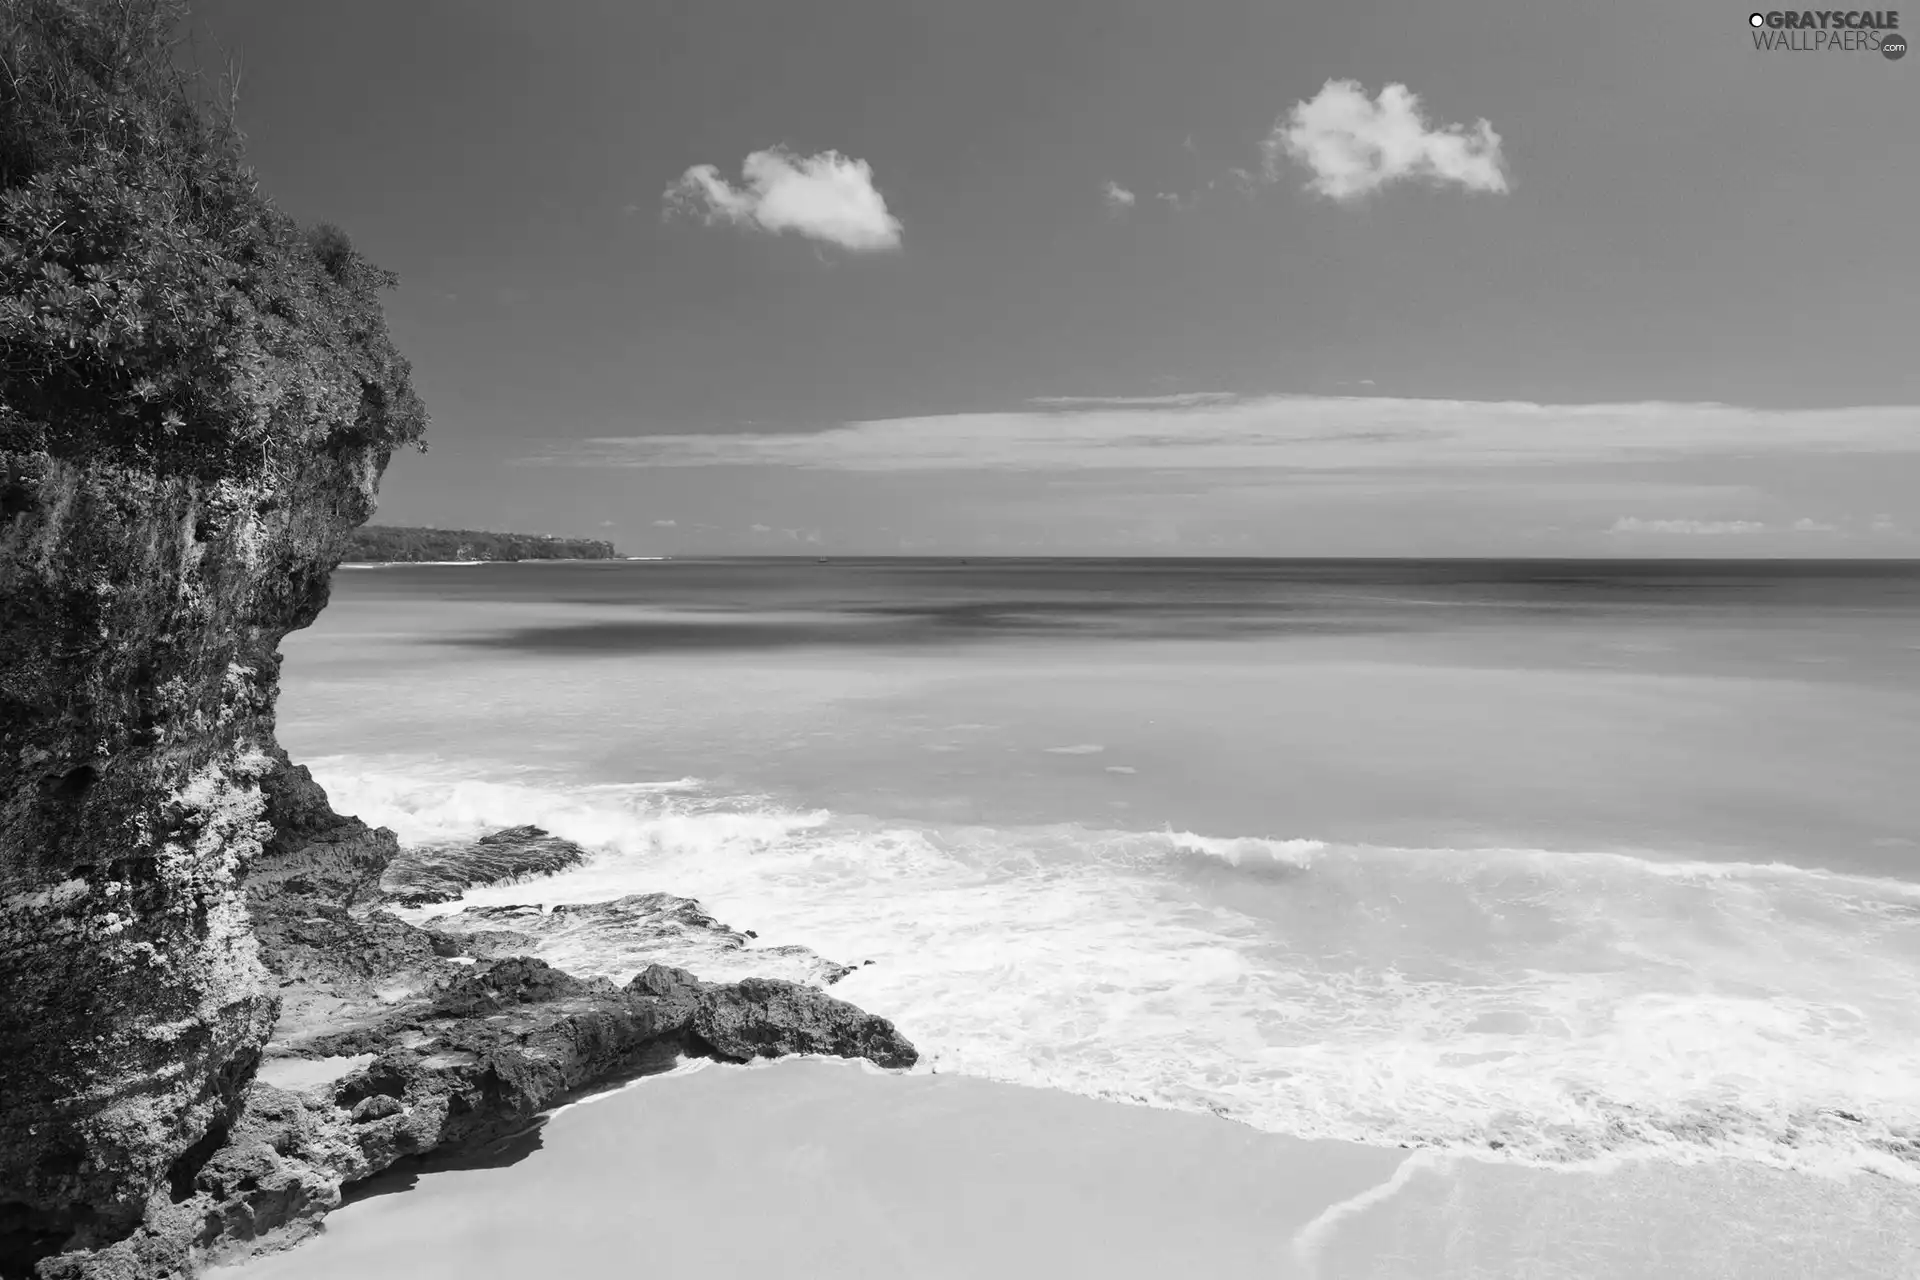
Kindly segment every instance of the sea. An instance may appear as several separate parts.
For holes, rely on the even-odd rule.
[[[1224,1117],[1274,1133],[1404,1146],[1494,1164],[1590,1169],[1626,1161],[1741,1163],[1920,1196],[1920,562],[784,558],[342,567],[318,624],[286,639],[279,737],[346,811],[426,845],[529,822],[584,845],[590,861],[559,877],[487,887],[413,917],[480,904],[595,902],[653,890],[688,895],[729,926],[858,966],[832,993],[893,1020],[924,1052],[922,1067]],[[549,958],[578,973],[626,980],[635,958],[573,942]]]

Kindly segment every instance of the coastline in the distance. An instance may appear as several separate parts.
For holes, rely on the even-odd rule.
[[[416,527],[367,525],[355,530],[349,543],[344,561],[355,564],[512,562],[532,560],[614,560],[620,558],[612,542],[513,533]]]

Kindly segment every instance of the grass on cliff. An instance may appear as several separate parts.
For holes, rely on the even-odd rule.
[[[385,450],[420,441],[428,418],[411,385],[409,365],[389,340],[378,296],[396,277],[364,260],[336,227],[302,228],[261,195],[233,121],[235,78],[218,87],[180,65],[177,46],[188,15],[180,0],[0,0],[0,458],[9,472],[34,455],[115,463],[162,476],[251,479],[282,451],[372,445]]]

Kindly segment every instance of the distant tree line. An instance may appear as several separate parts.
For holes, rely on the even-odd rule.
[[[354,532],[346,557],[349,562],[500,561],[617,558],[613,544],[605,541],[479,531],[368,525]]]

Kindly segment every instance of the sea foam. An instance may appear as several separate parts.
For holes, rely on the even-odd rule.
[[[834,992],[896,1021],[935,1068],[1161,1106],[1213,1111],[1274,1132],[1435,1148],[1549,1166],[1653,1155],[1691,1161],[1731,1154],[1823,1174],[1869,1171],[1920,1184],[1920,1009],[1920,887],[1901,882],[1769,864],[1669,861],[1612,851],[1402,848],[1055,825],[1011,828],[910,826],[712,792],[692,779],[574,788],[529,773],[483,781],[413,762],[323,759],[311,763],[339,806],[416,843],[464,839],[495,827],[533,822],[590,850],[587,864],[545,880],[479,889],[418,916],[476,906],[597,902],[654,890],[691,895],[727,925],[858,964]],[[579,953],[571,965],[594,974],[596,957]]]

